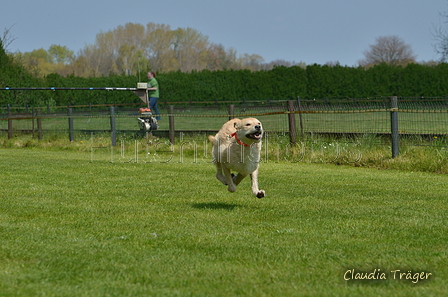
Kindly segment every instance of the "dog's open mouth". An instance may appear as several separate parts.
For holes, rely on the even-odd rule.
[[[260,140],[262,136],[262,133],[260,132],[255,132],[251,134],[246,134],[246,137],[252,139],[256,140]]]

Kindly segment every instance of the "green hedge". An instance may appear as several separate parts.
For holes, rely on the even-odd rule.
[[[380,96],[421,97],[438,97],[448,95],[448,64],[441,64],[434,66],[411,64],[405,67],[396,67],[383,64],[368,69],[342,66],[325,66],[315,64],[302,68],[297,66],[289,67],[277,67],[268,71],[231,70],[207,71],[194,71],[190,73],[177,72],[161,73],[157,76],[159,83],[162,102],[209,102],[222,101],[281,100],[294,99],[298,96],[305,99],[338,98],[362,98]],[[36,79],[19,66],[11,62],[0,46],[0,87],[135,87],[138,81],[146,81],[146,73],[142,73],[138,76],[113,75],[99,78],[63,77],[53,73],[42,79]],[[48,104],[58,106],[91,104],[131,103],[140,101],[131,91],[0,91],[0,105],[6,104],[40,106]]]
[[[176,72],[161,74],[158,77],[162,97],[168,101],[185,101],[244,100],[264,100],[268,98],[275,100],[281,100],[292,99],[298,96],[309,99],[341,97],[362,98],[378,96],[424,97],[435,97],[448,95],[448,64],[440,64],[436,66],[430,66],[411,64],[406,67],[396,67],[383,64],[368,69],[338,66],[315,65],[308,65],[305,70],[297,66],[291,67],[277,67],[272,70],[252,72],[248,70],[237,70],[205,71],[188,73]]]

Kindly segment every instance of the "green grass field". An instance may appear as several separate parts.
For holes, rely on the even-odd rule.
[[[191,158],[180,161],[144,163],[107,162],[107,158],[91,160],[90,152],[36,148],[9,149],[1,148],[0,153],[0,231],[1,237],[0,260],[0,296],[414,296],[444,296],[448,292],[447,217],[446,187],[448,179],[447,175],[320,164],[276,162],[261,163],[259,186],[267,192],[267,197],[259,200],[251,195],[249,179],[243,181],[235,193],[230,193],[215,179],[213,165],[206,162],[192,163]],[[352,269],[357,273],[385,272],[385,280],[351,280]],[[431,273],[425,280],[415,278],[420,272]]]

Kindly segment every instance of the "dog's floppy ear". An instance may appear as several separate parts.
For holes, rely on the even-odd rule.
[[[239,121],[235,121],[234,126],[234,127],[237,131],[240,127],[240,124],[241,120],[237,120]]]

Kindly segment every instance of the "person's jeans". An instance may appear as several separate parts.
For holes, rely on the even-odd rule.
[[[150,104],[149,108],[150,108],[152,113],[156,115],[157,115],[156,118],[158,120],[160,120],[160,116],[158,116],[160,114],[157,103],[158,99],[157,97],[150,97],[149,100],[150,100]]]

